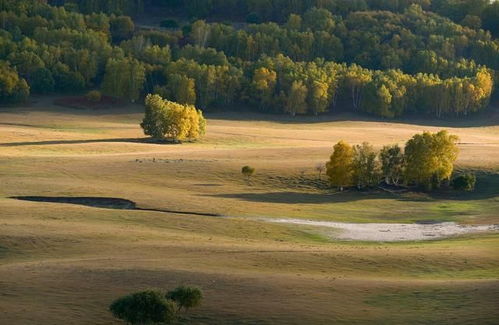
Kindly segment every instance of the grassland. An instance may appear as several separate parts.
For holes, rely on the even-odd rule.
[[[9,324],[115,324],[106,307],[114,298],[130,291],[152,287],[169,288],[182,283],[197,284],[205,290],[206,300],[202,307],[182,317],[185,324],[493,324],[498,322],[499,276],[499,234],[484,234],[429,242],[381,243],[331,241],[314,229],[259,222],[255,217],[293,217],[322,220],[366,222],[456,221],[462,223],[499,223],[499,130],[496,113],[468,122],[382,121],[351,117],[291,119],[249,114],[208,114],[208,134],[201,142],[178,145],[146,144],[138,124],[142,116],[139,106],[105,111],[81,111],[52,106],[48,98],[41,98],[32,107],[0,108],[0,321]],[[341,139],[353,143],[368,141],[378,147],[392,143],[404,143],[413,133],[444,128],[460,137],[458,168],[478,171],[479,181],[477,191],[470,195],[409,193],[399,195],[380,193],[335,192],[309,186],[319,178],[313,167],[328,158],[333,144]],[[145,211],[112,210],[66,204],[19,201],[8,197],[21,195],[70,196],[98,196],[130,199],[145,208],[216,213],[234,217],[230,219]],[[256,167],[256,174],[249,185],[240,175],[240,167],[247,164]]]

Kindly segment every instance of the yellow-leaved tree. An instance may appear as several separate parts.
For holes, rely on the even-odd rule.
[[[262,68],[255,69],[251,86],[254,90],[254,96],[259,99],[261,108],[262,107],[270,106],[272,102],[272,98],[276,82],[277,75],[275,71],[262,67]]]
[[[299,81],[293,81],[292,85],[287,98],[286,109],[293,117],[297,114],[302,114],[306,112],[307,108],[306,100],[308,92],[308,88],[302,81],[298,80]]]
[[[443,181],[449,180],[452,174],[455,160],[457,159],[458,149],[456,143],[459,137],[447,133],[447,131],[443,130],[436,133],[426,132],[414,135],[411,139],[407,141],[405,148],[405,160],[406,164],[405,171],[405,177],[407,182],[422,186],[429,190],[440,186]]]
[[[354,151],[351,145],[341,140],[334,146],[334,150],[329,160],[326,164],[326,173],[329,178],[331,184],[338,187],[341,192],[345,186],[351,186],[353,183],[353,163]]]
[[[199,139],[205,132],[206,122],[201,111],[190,105],[185,105],[163,99],[162,97],[156,94],[148,94],[145,100],[145,116],[141,124],[145,134],[157,139],[170,139],[174,141],[191,140]]]

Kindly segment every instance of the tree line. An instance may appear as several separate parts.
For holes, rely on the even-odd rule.
[[[450,115],[462,116],[485,109],[494,90],[494,74],[499,62],[499,42],[485,31],[463,27],[414,5],[394,12],[353,11],[346,15],[334,15],[323,6],[308,8],[302,15],[290,14],[283,24],[270,23],[252,24],[241,30],[228,25],[196,21],[181,30],[155,31],[138,29],[130,17],[93,12],[102,10],[89,10],[87,14],[33,0],[4,0],[0,6],[0,69],[5,72],[0,75],[1,102],[13,102],[25,99],[29,93],[73,92],[99,88],[106,94],[136,101],[153,92],[169,100],[205,109],[216,106],[250,105],[261,111],[294,114],[318,114],[336,109],[340,105],[351,110],[386,117],[414,114],[440,116]]]
[[[400,116],[406,113],[429,114],[434,116],[453,115],[464,115],[481,110],[488,105],[493,83],[491,75],[486,68],[479,69],[473,77],[442,79],[435,75],[421,73],[414,75],[405,74],[399,70],[375,71],[356,66],[318,60],[313,62],[294,62],[288,58],[279,55],[275,58],[263,58],[256,63],[250,86],[251,93],[250,98],[266,109],[276,109],[293,114],[304,113],[318,114],[333,109],[338,101],[348,101],[353,110],[365,112],[384,117]]]
[[[355,63],[371,69],[399,68],[410,73],[423,72],[432,67],[428,57],[433,57],[445,64],[443,73],[450,75],[461,74],[472,68],[469,62],[461,62],[462,67],[458,67],[456,63],[448,62],[463,59],[471,59],[479,63],[497,69],[497,44],[488,32],[464,27],[438,15],[423,10],[418,6],[412,6],[400,14],[384,11],[366,11],[354,12],[345,17],[336,16],[326,9],[312,8],[302,15],[291,14],[286,22],[282,24],[271,22],[256,24],[249,24],[246,28],[242,29],[222,23],[206,23],[199,21],[193,24],[189,36],[194,44],[206,47],[212,47],[222,51],[227,55],[241,58],[245,60],[255,60],[263,54],[274,56],[280,53],[288,56],[297,61],[309,61],[320,56],[327,60]]]
[[[420,5],[424,10],[432,11],[470,28],[483,28],[497,34],[499,30],[499,4],[493,1],[485,0],[344,0],[205,0],[109,0],[105,1],[95,0],[49,0],[52,5],[65,5],[69,8],[87,14],[97,12],[120,15],[124,14],[134,16],[148,10],[154,10],[158,7],[169,9],[173,12],[181,12],[190,17],[200,18],[211,17],[226,18],[258,22],[269,21],[284,22],[292,14],[302,15],[311,8],[315,7],[327,10],[341,16],[345,16],[352,12],[363,11],[381,11],[401,12],[414,4]]]

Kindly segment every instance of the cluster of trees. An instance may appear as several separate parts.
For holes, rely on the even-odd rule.
[[[499,34],[499,2],[492,0],[432,0],[431,3],[432,4],[431,9],[435,12],[465,26],[473,28],[479,28],[481,27],[489,31],[497,37]]]
[[[150,136],[155,139],[170,139],[174,141],[189,140],[195,140],[201,137],[205,132],[206,122],[201,111],[190,105],[185,105],[163,99],[162,97],[156,94],[149,94],[145,100],[145,116],[141,124],[145,134]]]
[[[395,13],[383,11],[354,12],[345,17],[335,16],[329,11],[324,9],[312,8],[301,16],[294,14],[290,15],[287,22],[281,25],[274,23],[250,24],[245,30],[220,23],[207,24],[200,20],[193,24],[189,36],[194,43],[201,46],[212,47],[222,51],[227,55],[249,60],[255,60],[263,54],[274,56],[280,53],[288,56],[297,61],[309,61],[319,57],[329,60],[356,63],[371,69],[399,68],[411,72],[421,72],[420,65],[424,72],[425,67],[418,56],[421,51],[429,51],[426,55],[435,56],[447,66],[447,74],[456,74],[460,69],[446,62],[462,58],[471,59],[497,69],[498,45],[489,34],[482,30],[475,30],[461,26],[437,15],[422,11],[420,6],[412,6],[402,13]]]
[[[354,186],[360,189],[374,187],[383,181],[387,184],[399,185],[403,183],[410,185],[421,187],[427,190],[438,188],[445,182],[449,182],[454,168],[454,163],[457,158],[458,150],[456,145],[457,137],[444,130],[436,133],[426,132],[414,135],[405,145],[404,151],[399,145],[384,146],[379,153],[367,142],[360,145],[352,146],[342,140],[334,146],[334,150],[326,166],[326,173],[332,185],[337,187],[341,190],[345,187]],[[459,185],[466,182],[458,180]]]
[[[123,98],[133,102],[144,98],[147,93],[156,93],[169,100],[205,109],[216,106],[250,105],[263,111],[294,114],[318,114],[335,109],[337,103],[352,110],[387,117],[399,116],[407,113],[437,116],[451,115],[462,116],[485,109],[494,90],[494,78],[499,75],[499,41],[486,31],[462,26],[432,12],[436,2],[427,0],[385,1],[316,0],[300,1],[233,0],[189,1],[172,0],[164,1],[96,1],[92,0],[50,1],[52,5],[36,0],[3,0],[0,5],[0,60],[5,82],[0,83],[1,103],[24,100],[29,93],[78,92],[87,89],[101,88],[104,94]],[[199,20],[180,30],[161,31],[137,29],[130,17],[118,15],[133,12],[145,6],[162,4],[174,8],[195,8],[208,7],[210,14],[232,17],[236,12],[256,13],[264,19],[278,21],[250,25],[242,28]],[[452,0],[441,0],[437,8],[450,8]]]
[[[373,71],[354,65],[341,64],[319,60],[311,62],[295,62],[288,58],[279,55],[274,58],[267,57],[256,62],[248,97],[265,110],[273,110],[292,114],[303,113],[318,114],[332,109],[338,100],[344,104],[349,101],[353,110],[365,112],[385,117],[399,116],[407,113],[430,114],[434,116],[451,115],[464,115],[481,110],[487,106],[493,87],[493,80],[488,70],[484,68],[479,69],[472,77],[442,79],[435,75],[419,73],[415,75],[408,75],[399,70]]]
[[[133,102],[140,98],[141,92],[145,78],[145,65],[136,59],[128,57],[123,58],[109,58],[106,64],[106,72],[103,79],[102,85],[103,91],[109,95],[127,99]]]
[[[19,77],[18,73],[15,69],[11,67],[9,63],[4,61],[0,61],[0,98],[5,102],[16,102],[25,100],[29,94],[29,87],[25,79]]]
[[[48,0],[52,5],[63,6],[69,10],[81,12],[86,14],[104,12],[102,13],[121,15],[125,14],[127,15],[134,16],[144,11],[144,0],[108,0],[104,1],[100,0]]]
[[[187,310],[200,305],[203,297],[202,291],[198,287],[181,286],[165,294],[156,290],[148,290],[134,293],[120,298],[116,300],[110,305],[109,309],[116,318],[124,320],[128,324],[171,324],[176,320],[178,313],[181,309]]]
[[[435,12],[465,26],[477,29],[481,27],[494,33],[498,33],[499,27],[499,5],[497,1],[483,0],[351,0],[303,0],[299,1],[293,0],[109,0],[105,1],[93,0],[48,0],[52,5],[66,5],[66,8],[79,11],[87,14],[97,12],[120,15],[125,14],[132,16],[142,13],[158,6],[169,9],[173,12],[182,12],[192,18],[217,17],[222,19],[227,18],[243,20],[254,23],[268,21],[284,22],[292,14],[302,15],[310,9],[315,7],[323,9],[344,17],[353,12],[364,11],[381,11],[402,12],[414,4],[421,6],[423,9]]]
[[[164,86],[159,86],[159,92],[168,96],[168,98],[173,98],[180,102],[195,104],[199,107],[204,109],[210,106],[219,105],[227,105],[235,103],[238,98],[243,80],[243,71],[231,65],[219,65],[201,64],[193,60],[189,60],[182,58],[167,65],[162,72],[166,81]],[[194,93],[192,96],[183,96],[182,91]],[[183,88],[187,85],[187,91]],[[178,82],[184,79],[184,82]],[[191,98],[190,102],[187,98]]]
[[[118,17],[110,17],[103,14],[94,14],[85,16],[81,14],[67,11],[63,8],[50,6],[38,1],[22,1],[4,0],[0,7],[0,20],[2,24],[0,31],[0,60],[8,61],[11,66],[16,69],[17,75],[29,84],[31,92],[38,93],[77,91],[97,85],[101,82],[107,60],[113,57],[124,57],[122,51],[110,44],[111,34],[110,30],[111,22]]]

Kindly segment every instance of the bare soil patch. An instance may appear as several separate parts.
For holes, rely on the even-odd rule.
[[[269,222],[320,227],[321,228],[333,228],[341,231],[330,236],[336,239],[368,241],[390,242],[401,241],[413,241],[437,239],[460,235],[482,232],[490,232],[499,231],[499,225],[460,225],[454,222],[430,223],[416,223],[412,224],[398,223],[351,223],[320,221],[316,221],[301,219],[285,219],[287,218],[275,219],[268,218],[263,220]]]

